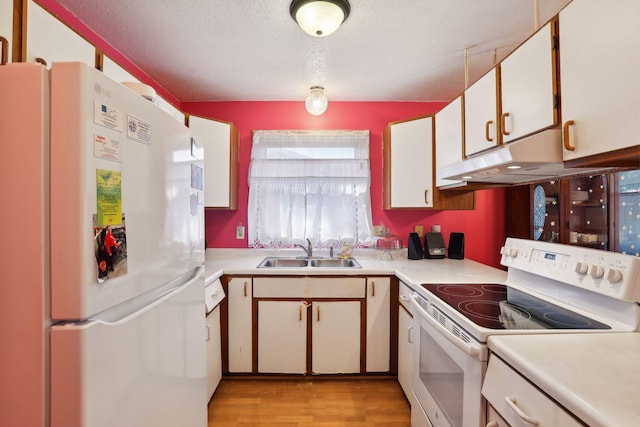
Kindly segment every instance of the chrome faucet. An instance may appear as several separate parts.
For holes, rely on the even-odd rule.
[[[310,239],[307,238],[306,241],[308,242],[308,246],[306,247],[300,244],[294,244],[295,247],[299,247],[303,249],[305,252],[307,256],[307,258],[312,258],[313,252],[312,244],[310,240]]]

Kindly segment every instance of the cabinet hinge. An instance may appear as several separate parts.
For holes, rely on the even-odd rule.
[[[554,110],[555,110],[559,109],[560,105],[560,95],[558,94],[554,94],[553,103],[554,107],[553,105]]]
[[[552,49],[557,50],[559,46],[559,39],[558,35],[552,35]]]

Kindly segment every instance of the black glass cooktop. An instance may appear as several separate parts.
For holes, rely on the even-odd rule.
[[[493,329],[610,329],[610,327],[594,320],[520,291],[500,284],[422,284],[423,287],[470,320],[481,327]]]

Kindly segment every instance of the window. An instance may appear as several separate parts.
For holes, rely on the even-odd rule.
[[[328,247],[347,243],[357,247],[369,245],[373,237],[372,229],[370,193],[369,131],[254,131],[249,173],[248,231],[249,247],[289,247],[296,243],[304,243],[307,238],[317,247]]]
[[[618,221],[617,251],[631,255],[640,256],[640,170],[617,173],[618,182],[617,195],[618,199],[618,203],[617,207],[618,211]]]

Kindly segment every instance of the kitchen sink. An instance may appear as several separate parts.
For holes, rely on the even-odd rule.
[[[271,257],[266,257],[258,266],[258,268],[300,268],[308,266],[308,260],[306,259],[291,258]]]
[[[266,257],[258,264],[257,268],[304,268],[308,267],[317,268],[362,268],[360,264],[353,258],[344,259],[330,258],[302,258],[280,257]]]
[[[342,259],[333,259],[314,259],[310,260],[310,266],[313,267],[336,268],[361,268],[361,266],[354,258]]]

